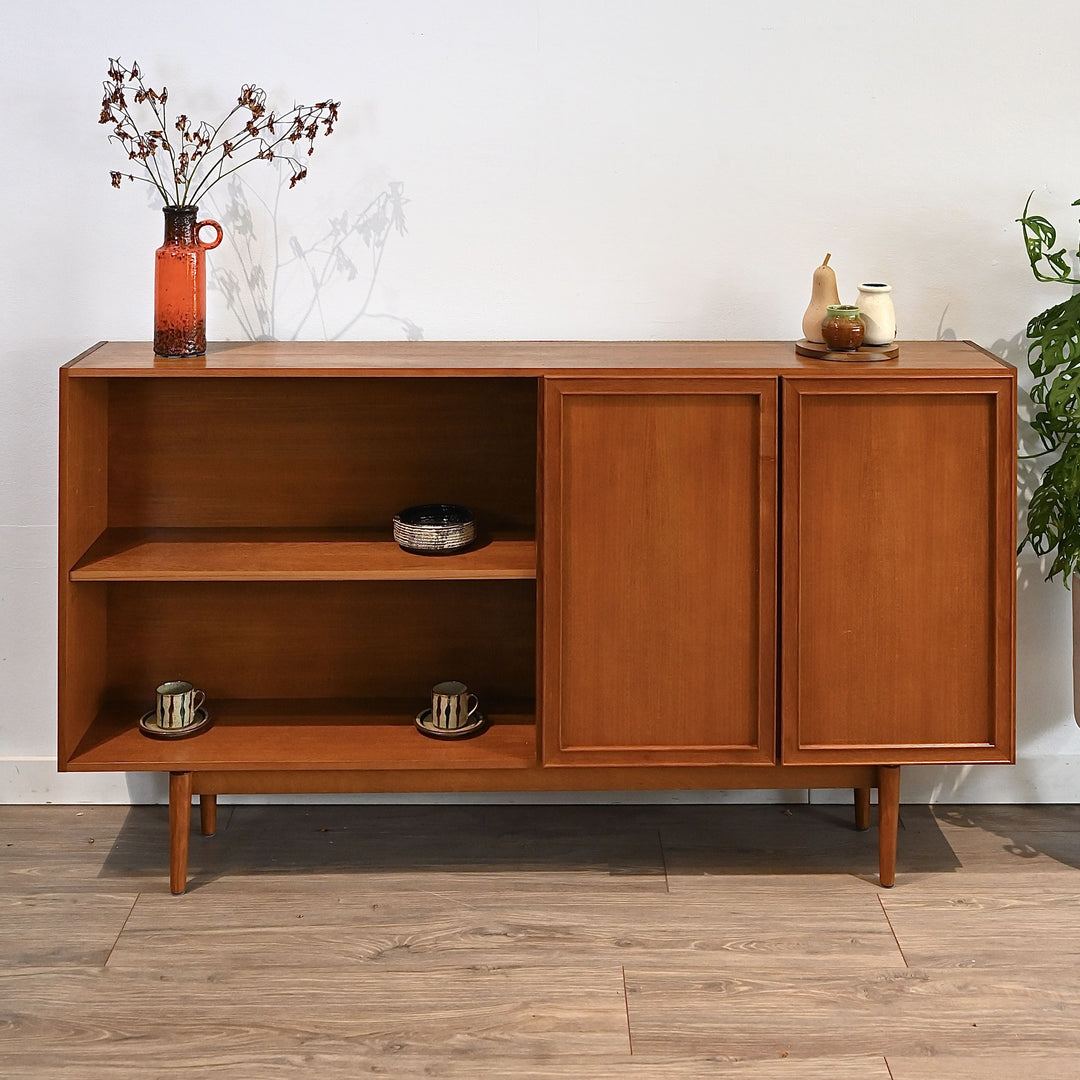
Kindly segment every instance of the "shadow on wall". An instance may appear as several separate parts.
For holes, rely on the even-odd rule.
[[[992,347],[992,351],[1016,367],[1020,374],[1018,390],[1018,460],[1017,464],[1018,518],[1018,537],[1022,538],[1026,532],[1025,519],[1028,503],[1041,478],[1042,464],[1039,454],[1043,449],[1041,442],[1029,424],[1036,407],[1030,396],[1027,377],[1028,337],[1023,331],[1006,340],[998,340]]]
[[[1027,347],[1028,339],[1025,331],[1021,331],[1007,339],[997,339],[987,350],[1017,369],[1020,375],[1018,389],[1018,424],[1017,439],[1018,443],[1017,482],[1017,537],[1022,538],[1026,531],[1025,518],[1030,497],[1040,480],[1042,469],[1037,453],[1043,448],[1028,422],[1034,413],[1034,406],[1025,382],[1027,367]],[[952,328],[945,325],[947,307],[938,324],[937,340],[957,341],[957,334]]]
[[[208,269],[209,290],[220,293],[242,332],[250,340],[337,340],[360,337],[359,324],[377,320],[385,324],[373,337],[390,338],[396,330],[409,340],[422,340],[422,329],[408,317],[372,308],[383,257],[393,235],[405,235],[403,183],[392,182],[359,212],[346,209],[330,219],[319,235],[282,237],[278,207],[281,194],[288,186],[287,178],[281,175],[271,203],[249,184],[234,175],[213,207],[226,235],[219,264]]]
[[[1037,556],[1028,545],[1018,552],[1018,619],[1017,696],[1026,703],[1030,715],[1039,718],[1039,729],[1032,729],[1035,735],[1052,731],[1057,718],[1072,713],[1075,722],[1080,726],[1080,712],[1076,705],[1076,677],[1070,669],[1075,662],[1071,636],[1062,637],[1061,611],[1059,604],[1066,596],[1060,576],[1048,587],[1059,592],[1056,600],[1048,605],[1045,581],[1054,555]],[[1041,481],[1044,465],[1044,445],[1029,424],[1037,409],[1030,395],[1031,376],[1027,365],[1029,340],[1025,330],[1009,339],[996,342],[991,350],[1018,368],[1020,375],[1018,391],[1017,536],[1021,544],[1027,534],[1026,516],[1031,497]],[[1027,676],[1031,685],[1023,685]]]

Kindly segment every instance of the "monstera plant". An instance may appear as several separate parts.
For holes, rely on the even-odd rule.
[[[1027,532],[1019,549],[1029,545],[1037,555],[1053,556],[1046,580],[1061,576],[1067,588],[1080,567],[1080,293],[1076,292],[1032,318],[1027,326],[1029,367],[1035,379],[1030,394],[1036,409],[1030,423],[1044,447],[1032,457],[1046,459],[1041,481],[1031,496],[1026,518]],[[1080,287],[1071,263],[1074,254],[1059,246],[1055,227],[1044,217],[1030,214],[1031,195],[1020,220],[1029,261],[1037,281]]]

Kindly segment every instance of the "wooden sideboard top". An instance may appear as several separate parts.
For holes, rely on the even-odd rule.
[[[155,358],[149,342],[100,342],[64,366],[71,376],[360,376],[369,375],[518,376],[663,372],[769,374],[829,376],[866,376],[958,374],[1001,374],[1014,368],[973,343],[957,341],[901,341],[898,360],[861,363],[823,361],[797,356],[792,341],[685,341],[401,342],[238,342],[210,343],[206,356],[188,359]]]

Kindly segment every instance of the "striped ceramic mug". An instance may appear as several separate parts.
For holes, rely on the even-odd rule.
[[[206,699],[203,690],[196,690],[190,682],[179,680],[162,683],[157,688],[157,698],[156,717],[158,726],[163,729],[179,729],[190,726],[196,722],[196,713]]]
[[[443,681],[432,688],[432,724],[435,728],[449,731],[458,730],[470,724],[478,707],[478,700],[476,695],[469,692],[465,684],[458,681]]]

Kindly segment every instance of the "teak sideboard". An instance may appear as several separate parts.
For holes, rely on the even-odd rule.
[[[200,795],[202,832],[214,832],[218,793],[853,788],[857,827],[869,827],[871,789],[878,788],[880,884],[894,883],[901,765],[912,763],[1005,763],[1014,761],[1016,371],[969,342],[903,342],[897,361],[839,363],[796,357],[791,342],[221,343],[197,360],[156,359],[147,343],[100,343],[60,370],[59,769],[168,772],[172,891],[185,890],[191,798]],[[405,553],[392,541],[391,518],[401,507],[424,502],[459,502],[473,509],[482,535],[468,552],[439,558]],[[436,681],[458,678],[478,692],[491,724],[480,736],[453,742],[425,738],[412,724]],[[183,740],[150,739],[137,726],[161,681],[182,676],[205,690],[213,726]]]

